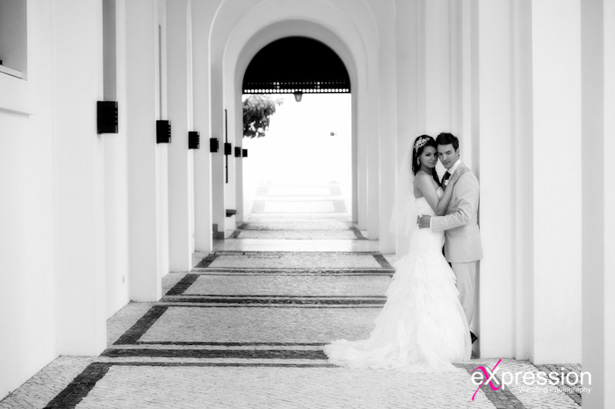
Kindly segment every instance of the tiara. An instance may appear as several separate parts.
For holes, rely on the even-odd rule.
[[[416,152],[427,143],[430,139],[429,137],[425,137],[423,138],[419,138],[415,143],[415,144],[414,148]]]

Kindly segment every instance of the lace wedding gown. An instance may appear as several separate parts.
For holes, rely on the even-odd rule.
[[[451,363],[467,361],[471,356],[471,342],[466,318],[458,297],[454,274],[444,257],[442,251],[444,236],[442,232],[434,232],[429,229],[415,229],[410,240],[409,253],[394,264],[396,270],[386,294],[387,300],[381,312],[374,322],[375,326],[368,339],[355,341],[337,340],[323,348],[331,363],[345,367],[360,368],[399,368],[412,371],[438,371],[457,370]],[[416,198],[417,214],[435,215],[425,198]],[[438,195],[442,194],[439,188]]]

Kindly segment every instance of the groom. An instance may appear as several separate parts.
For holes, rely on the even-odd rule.
[[[451,200],[444,216],[434,216],[424,215],[419,217],[418,223],[420,228],[430,228],[434,231],[445,231],[445,241],[444,250],[446,259],[450,263],[457,278],[457,287],[459,292],[460,302],[463,308],[469,325],[471,324],[474,313],[474,305],[478,262],[482,257],[482,250],[478,218],[479,196],[479,183],[475,175],[461,162],[459,150],[459,139],[450,133],[440,133],[436,139],[438,156],[442,164],[447,170],[444,175],[442,181],[444,185],[448,185],[448,179],[457,171],[464,169],[469,170],[461,175],[454,188]],[[476,340],[476,336],[471,332],[472,343]]]

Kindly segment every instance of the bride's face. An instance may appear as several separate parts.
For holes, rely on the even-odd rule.
[[[436,165],[438,159],[437,157],[437,153],[436,148],[435,148],[431,146],[426,146],[420,156],[420,159],[421,163],[430,168],[434,168]]]

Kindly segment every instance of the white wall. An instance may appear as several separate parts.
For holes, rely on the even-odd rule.
[[[101,58],[100,3],[88,1],[57,4],[50,2],[28,2],[28,81],[1,79],[10,98],[0,104],[0,122],[3,128],[0,155],[0,184],[3,194],[0,209],[2,232],[0,236],[0,270],[6,291],[0,302],[1,306],[0,325],[3,329],[0,352],[0,399],[60,354],[97,354],[105,344],[104,277],[104,249],[102,183],[102,151],[95,127],[95,102],[101,95]],[[73,18],[76,10],[86,17],[79,21]],[[75,61],[75,55],[86,56]]]
[[[424,76],[424,67],[416,63],[424,52],[423,35],[417,33],[423,33],[417,27],[422,26],[421,9],[416,1],[409,2],[402,0],[398,0],[396,5],[397,29],[397,81],[398,85],[397,102],[398,118],[404,118],[397,122],[395,154],[395,164],[397,168],[412,145],[415,138],[420,134],[420,130],[425,128],[425,116],[423,107],[419,105],[419,101],[424,95],[424,87],[425,81],[419,79],[419,75]],[[406,253],[409,245],[409,237],[396,236],[395,253],[399,255]],[[392,184],[396,187],[397,183],[392,180]],[[412,37],[419,37],[412,41]]]
[[[54,281],[57,270],[54,239],[53,164],[53,136],[50,131],[50,115],[43,110],[38,110],[36,116],[19,115],[0,110],[0,122],[2,126],[0,157],[0,185],[2,189],[2,199],[0,203],[0,277],[2,281],[3,295],[0,299],[0,326],[2,333],[0,340],[0,399],[19,386],[37,371],[57,356],[55,313],[52,307],[55,303]],[[50,101],[49,89],[39,88],[36,94],[46,104]],[[36,72],[39,66],[34,63],[31,78],[40,77],[41,71]]]
[[[425,132],[435,138],[440,132],[451,132],[460,136],[452,127],[452,112],[454,100],[451,96],[453,86],[451,73],[455,69],[451,62],[453,47],[451,43],[451,12],[450,1],[446,0],[425,1],[423,10],[424,22],[422,35],[424,43],[424,55],[422,61],[417,63],[425,66],[421,70],[425,77],[424,93],[425,117]]]

